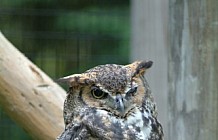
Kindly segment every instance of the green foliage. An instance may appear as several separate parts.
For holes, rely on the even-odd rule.
[[[128,21],[129,19],[130,18],[125,15],[129,15],[128,14],[125,9],[125,12],[121,12],[120,10],[116,9],[93,9],[94,8],[80,12],[78,12],[72,11],[64,15],[58,17],[56,23],[57,23],[56,27],[62,30],[76,31],[83,32],[88,32],[92,34],[107,34],[113,36],[118,35],[116,36],[120,36],[124,34],[129,28],[129,23],[124,23],[124,21]]]

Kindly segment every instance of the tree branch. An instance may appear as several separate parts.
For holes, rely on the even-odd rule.
[[[45,140],[54,139],[63,131],[64,127],[63,119],[62,114],[63,104],[65,96],[65,91],[59,86],[55,83],[44,73],[13,46],[0,32],[0,104],[6,113],[19,125],[26,131],[35,139]]]

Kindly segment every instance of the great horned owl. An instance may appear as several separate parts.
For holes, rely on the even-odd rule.
[[[64,105],[64,111],[65,131],[56,139],[61,140],[84,140],[88,139],[119,140],[125,139],[134,140],[163,140],[163,133],[161,124],[157,120],[157,110],[148,84],[144,76],[145,71],[152,66],[152,61],[138,61],[128,65],[105,64],[95,67],[81,74],[76,74],[61,78],[60,81],[67,82],[70,86]]]

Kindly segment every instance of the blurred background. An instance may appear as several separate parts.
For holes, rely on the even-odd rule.
[[[42,0],[14,0],[16,1],[1,0],[0,5],[0,30],[6,37],[9,40],[34,63],[53,79],[55,79],[75,73],[81,73],[88,69],[100,64],[112,63],[125,64],[129,63],[130,29],[130,1],[128,0],[76,0],[67,0],[63,1],[49,0],[44,1]],[[19,140],[27,140],[31,138],[0,109],[0,140],[10,140],[14,139]]]
[[[143,0],[67,0],[63,1],[51,0],[17,0],[13,1],[1,0],[0,5],[0,29],[7,39],[48,75],[54,79],[74,73],[80,73],[97,65],[109,63],[126,64],[138,60],[150,60],[154,61],[154,65],[146,74],[149,83],[154,94],[158,109],[159,115],[158,117],[164,127],[165,139],[176,140],[218,140],[218,78],[217,74],[218,68],[218,0],[212,0]],[[26,132],[12,121],[0,107],[0,140],[27,140],[31,139]]]

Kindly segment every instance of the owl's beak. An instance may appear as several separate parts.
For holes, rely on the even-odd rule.
[[[122,114],[120,115],[124,115],[125,107],[124,108],[124,103],[122,102],[124,102],[123,98],[121,94],[117,94],[116,97],[115,101],[116,103],[116,107],[117,111],[118,111]]]

